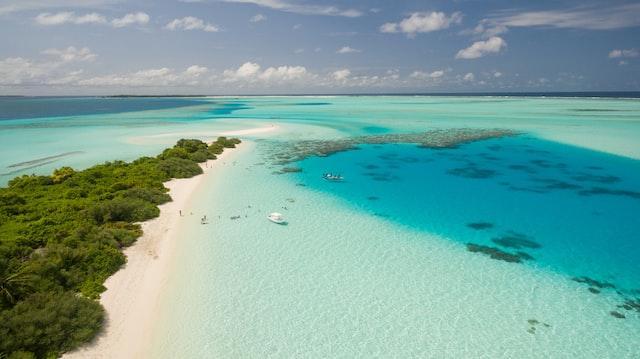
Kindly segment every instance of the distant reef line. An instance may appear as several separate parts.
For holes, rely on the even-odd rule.
[[[452,128],[450,129],[439,129],[416,133],[372,135],[325,140],[307,140],[288,142],[275,146],[269,157],[274,164],[283,165],[303,160],[312,156],[328,156],[340,152],[358,149],[358,145],[397,144],[415,144],[422,148],[441,149],[454,148],[460,145],[477,141],[518,135],[521,133],[508,129],[483,129],[461,128]]]

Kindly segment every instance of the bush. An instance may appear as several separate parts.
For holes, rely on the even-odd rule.
[[[95,301],[104,290],[103,282],[124,264],[126,259],[121,249],[132,244],[142,233],[139,223],[159,215],[158,205],[171,200],[162,183],[172,178],[187,178],[203,172],[198,163],[214,157],[235,140],[225,139],[208,146],[200,140],[182,140],[156,157],[142,157],[130,163],[119,161],[108,162],[80,171],[65,167],[55,170],[51,176],[20,176],[11,180],[8,187],[0,189],[0,358],[48,358],[57,356],[91,339],[100,328],[104,314],[99,304]]]
[[[158,165],[158,169],[165,173],[168,178],[188,178],[203,173],[202,168],[196,163],[192,161],[184,159],[178,158],[170,158],[160,162]]]
[[[70,292],[58,293],[50,292],[48,293],[36,293],[16,305],[11,309],[0,312],[0,352],[6,353],[10,355],[27,355],[31,353],[38,358],[43,358],[53,355],[57,355],[75,348],[95,337],[104,321],[104,311],[100,304],[94,301],[80,297]]]

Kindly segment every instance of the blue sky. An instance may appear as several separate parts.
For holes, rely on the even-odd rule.
[[[492,0],[423,1],[253,0],[0,0],[0,94],[226,94],[505,91],[569,91],[640,90],[640,1],[514,1]]]

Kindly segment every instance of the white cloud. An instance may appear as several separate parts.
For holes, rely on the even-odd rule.
[[[27,84],[35,82],[41,82],[44,76],[51,71],[52,66],[48,64],[38,64],[28,59],[20,57],[13,57],[0,60],[0,85],[14,85]]]
[[[247,62],[242,65],[236,70],[224,70],[223,76],[229,81],[235,81],[239,79],[246,79],[251,78],[258,74],[260,70],[260,65],[256,63]]]
[[[406,34],[410,37],[414,37],[418,33],[424,33],[436,31],[448,28],[453,24],[459,24],[462,20],[462,14],[459,12],[454,12],[449,16],[442,12],[415,12],[408,17],[402,20],[398,23],[392,22],[386,23],[381,26],[379,30],[384,33],[396,33],[401,32]]]
[[[482,57],[487,54],[492,53],[497,53],[501,51],[506,46],[506,42],[502,38],[498,37],[492,37],[484,41],[479,41],[475,42],[469,47],[461,50],[456,54],[455,59],[474,59]]]
[[[610,58],[628,58],[639,57],[640,53],[637,49],[631,48],[633,49],[615,49],[610,52],[608,56]]]
[[[180,30],[201,30],[207,32],[217,32],[221,30],[218,27],[210,23],[206,23],[201,19],[192,16],[188,16],[180,19],[175,19],[168,23],[165,28],[173,31]]]
[[[35,20],[38,24],[46,26],[56,25],[60,25],[68,23],[75,24],[104,24],[108,22],[105,17],[97,13],[89,13],[84,15],[76,16],[74,12],[59,12],[54,14],[50,13],[42,13],[36,16]]]
[[[332,74],[333,79],[334,79],[337,81],[344,81],[351,75],[351,71],[348,69],[339,69],[341,70],[334,71]]]
[[[140,12],[127,14],[120,18],[115,18],[110,21],[103,15],[94,12],[81,15],[77,15],[73,12],[67,12],[49,13],[45,12],[40,14],[35,17],[35,21],[40,25],[47,26],[51,26],[69,24],[74,24],[78,25],[87,24],[100,24],[102,25],[110,23],[114,27],[119,28],[134,24],[144,25],[149,22],[150,18],[146,13]]]
[[[411,78],[421,80],[436,79],[440,78],[446,73],[442,70],[437,70],[430,73],[421,71],[415,71],[408,76]]]
[[[69,62],[78,61],[76,62],[93,61],[98,56],[91,52],[89,48],[85,47],[79,49],[73,46],[70,46],[65,49],[48,49],[41,52],[44,54],[58,57],[62,62]]]
[[[235,3],[253,4],[259,6],[281,11],[301,14],[306,15],[318,15],[333,16],[354,17],[358,17],[362,15],[362,12],[354,9],[342,9],[335,6],[327,5],[298,4],[283,0],[220,0],[224,2]]]
[[[342,47],[335,52],[339,54],[358,53],[362,51],[349,46],[344,46]]]
[[[299,49],[295,49],[294,52],[296,54],[300,54],[304,53],[305,50],[302,48],[297,48]]]
[[[124,27],[130,25],[144,25],[148,23],[150,19],[149,15],[143,12],[138,12],[134,13],[130,13],[120,18],[116,18],[111,21],[112,26],[119,28]]]
[[[475,79],[475,75],[472,73],[468,73],[464,75],[463,79],[464,81],[473,82]]]
[[[509,31],[506,26],[492,22],[487,19],[482,19],[476,27],[470,30],[465,30],[461,32],[464,35],[471,35],[480,37],[485,39],[500,35]]]
[[[498,71],[494,71],[493,74],[494,77],[497,78],[501,77],[502,75],[502,73]]]
[[[262,71],[262,67],[259,64],[251,62],[247,62],[236,69],[228,69],[223,72],[223,82],[238,83],[242,85],[259,83],[271,85],[298,81],[303,80],[312,76],[304,66],[288,66],[270,67]]]
[[[260,21],[264,21],[268,18],[262,14],[256,14],[256,15],[252,17],[249,21],[253,23],[262,22]]]
[[[300,79],[304,77],[307,73],[306,68],[301,66],[281,66],[277,67],[269,67],[259,76],[260,80],[269,82],[276,81],[280,82],[283,81],[290,81]]]
[[[294,30],[298,30],[302,28],[302,24],[296,24],[291,28]]]
[[[185,70],[185,74],[192,76],[198,77],[205,74],[209,71],[208,68],[201,66],[196,65],[192,65]]]
[[[16,12],[60,8],[94,8],[123,2],[123,0],[2,0],[0,3],[0,15]]]
[[[69,66],[76,63],[93,61],[97,56],[91,52],[88,47],[78,48],[71,46],[64,49],[49,49],[42,51],[43,55],[51,56],[44,61],[36,61],[20,57],[11,57],[0,61],[0,85],[58,85],[71,83],[73,79],[78,79],[83,72],[82,70],[69,70]]]
[[[141,70],[136,72],[123,74],[115,74],[93,77],[77,81],[76,84],[80,86],[97,87],[141,87],[164,86],[193,86],[202,85],[200,78],[208,72],[208,68],[196,65],[194,65],[181,72],[166,67]]]
[[[577,8],[562,10],[533,11],[518,13],[509,12],[496,15],[489,19],[493,23],[508,27],[540,27],[563,28],[585,29],[594,30],[606,30],[640,26],[640,3],[633,3],[615,6],[604,3],[600,6],[585,6]]]

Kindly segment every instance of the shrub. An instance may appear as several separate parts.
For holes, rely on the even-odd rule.
[[[47,293],[36,293],[16,305],[11,309],[0,312],[0,352],[11,354],[27,355],[31,353],[38,358],[43,358],[53,355],[57,355],[75,348],[81,344],[90,340],[99,332],[104,319],[104,311],[100,304],[94,301],[80,297],[70,292],[58,293],[51,292]]]

